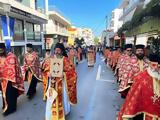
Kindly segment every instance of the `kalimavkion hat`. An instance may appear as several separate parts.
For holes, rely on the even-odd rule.
[[[60,48],[62,52],[63,56],[68,57],[68,55],[67,54],[64,46],[63,43],[58,43],[55,45],[55,49],[58,48]]]
[[[159,62],[159,58],[157,54],[150,54],[149,56],[149,60],[152,62]]]
[[[30,43],[26,44],[27,47],[32,48],[34,46]]]
[[[132,48],[134,46],[131,44],[126,44],[125,46],[125,50],[128,48]]]
[[[135,46],[137,50],[138,49],[144,49],[145,46],[143,44],[139,44]]]

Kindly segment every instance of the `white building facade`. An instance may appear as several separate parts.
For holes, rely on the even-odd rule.
[[[47,49],[51,49],[51,48],[53,44],[55,45],[58,41],[62,40],[64,40],[62,41],[66,43],[68,39],[69,35],[68,31],[68,27],[71,26],[70,20],[69,22],[60,12],[59,13],[57,9],[53,9],[52,7],[52,10],[47,12],[49,17],[48,19],[48,23],[45,26],[45,48]]]
[[[101,43],[107,44],[104,46],[119,46],[120,42],[120,38],[117,36],[117,32],[120,27],[122,26],[123,22],[124,21],[119,20],[119,19],[123,12],[123,9],[119,9],[117,8],[113,10],[111,16],[110,21],[109,19],[109,24],[107,28],[108,29],[104,31],[106,32],[103,31],[102,36],[102,38],[104,42]],[[104,34],[106,35],[104,38]]]
[[[20,62],[22,63],[23,59],[23,54],[25,53],[26,49],[26,44],[28,43],[32,43],[34,47],[34,49],[40,54],[38,55],[42,55],[42,51],[44,48],[43,26],[43,24],[47,23],[47,17],[45,13],[42,13],[38,11],[37,6],[37,0],[0,0],[0,18],[1,16],[0,23],[0,42],[5,42],[6,44],[10,44],[11,48],[12,51],[17,55]]]
[[[95,44],[94,43],[94,35],[92,29],[88,28],[77,28],[77,37],[80,38],[84,38],[85,42],[87,46]]]
[[[146,5],[152,0],[122,0],[120,7],[122,10],[123,8],[123,13],[120,18],[121,19],[118,19],[123,21],[123,25],[124,24],[129,21],[132,20],[133,16],[140,7],[141,9],[145,7],[146,7]],[[145,46],[147,45],[148,35],[146,34],[139,34],[141,35],[131,36],[126,37],[126,41],[125,41],[128,45],[128,43],[135,44],[144,44]]]

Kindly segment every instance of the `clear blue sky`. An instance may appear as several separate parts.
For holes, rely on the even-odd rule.
[[[91,28],[94,32],[96,36],[100,35],[101,33],[105,28],[105,23],[106,25],[105,18],[106,16],[110,17],[111,13],[111,11],[115,8],[119,6],[120,2],[120,0],[49,0],[49,5],[52,6],[56,6],[64,15],[65,16],[69,19],[74,26],[81,27],[87,27]]]

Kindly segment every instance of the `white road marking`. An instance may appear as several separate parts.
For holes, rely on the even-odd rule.
[[[97,73],[96,80],[99,80],[100,79],[101,69],[101,65],[99,65]]]
[[[104,72],[104,70],[102,71],[101,68],[102,68],[100,64],[98,67],[98,69],[96,79],[98,81],[102,81],[106,82],[115,83],[115,81],[113,80],[109,80],[101,79],[101,75],[100,77],[101,73],[101,72]]]
[[[115,81],[114,80],[110,80],[100,79],[97,81],[102,81],[106,82],[115,83]]]
[[[100,61],[104,62],[105,60],[105,58],[104,58]]]

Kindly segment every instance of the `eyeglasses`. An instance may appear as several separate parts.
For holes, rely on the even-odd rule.
[[[129,52],[133,50],[125,50]]]

